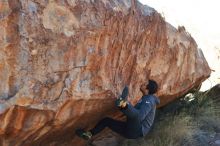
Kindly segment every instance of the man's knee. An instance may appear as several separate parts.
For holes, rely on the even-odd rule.
[[[140,119],[140,116],[137,114],[135,114],[131,116],[126,116],[129,118],[135,120],[135,121]]]
[[[102,119],[101,122],[106,123],[110,123],[108,122],[112,121],[112,119],[108,117],[106,117]]]
[[[106,117],[101,120],[107,122],[109,121],[112,121],[112,118]]]

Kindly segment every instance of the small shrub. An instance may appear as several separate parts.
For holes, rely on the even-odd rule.
[[[161,110],[158,110],[157,116],[152,130],[146,137],[141,140],[125,140],[122,144],[122,146],[194,146],[209,145],[208,143],[211,137],[217,133],[220,133],[220,97],[216,98],[220,95],[213,95],[208,91],[206,92],[196,92],[192,94],[187,95],[183,98],[169,105]]]

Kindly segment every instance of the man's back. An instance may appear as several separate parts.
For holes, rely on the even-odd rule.
[[[160,101],[159,100],[156,96],[152,95],[147,95],[143,96],[141,100],[135,105],[135,108],[141,110],[149,110],[149,112],[145,115],[144,119],[141,119],[141,124],[143,135],[146,135],[148,133],[152,126],[154,121],[156,109],[156,105],[159,104]],[[141,108],[141,106],[145,106],[147,108]]]
[[[141,131],[142,135],[145,136],[149,131],[153,123],[155,115],[156,105],[157,104],[159,104],[159,100],[156,96],[152,95],[144,95],[146,96],[142,96],[141,100],[133,107],[131,104],[127,104],[127,107],[121,110],[127,117],[127,123],[128,133],[132,131],[135,133],[136,132]]]

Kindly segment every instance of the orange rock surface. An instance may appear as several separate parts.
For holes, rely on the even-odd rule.
[[[0,99],[0,145],[4,146],[65,145],[73,144],[82,145],[84,144],[75,137],[73,130],[78,127],[89,127],[107,113],[114,113],[114,98],[118,96],[124,86],[128,84],[133,104],[141,97],[139,86],[148,79],[155,79],[160,86],[158,94],[162,106],[170,102],[176,98],[186,93],[191,89],[201,84],[210,74],[210,69],[201,51],[192,37],[183,27],[175,28],[165,21],[163,17],[152,8],[145,6],[133,0],[98,0],[1,0],[0,5]]]

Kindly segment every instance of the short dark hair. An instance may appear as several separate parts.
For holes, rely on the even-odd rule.
[[[147,86],[148,90],[149,90],[149,94],[153,94],[157,92],[158,88],[158,83],[157,85],[156,81],[153,80],[149,80],[149,82]]]

